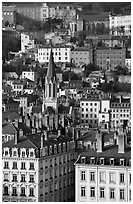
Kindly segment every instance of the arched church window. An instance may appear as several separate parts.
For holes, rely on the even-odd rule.
[[[53,86],[53,97],[55,97],[56,89],[55,91],[56,87],[54,83]]]
[[[49,97],[51,97],[51,84],[49,84]]]

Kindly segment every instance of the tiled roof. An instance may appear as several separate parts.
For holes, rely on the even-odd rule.
[[[13,134],[17,134],[17,131],[13,124],[11,122],[7,122],[7,123],[2,124],[2,134],[8,134],[12,135]]]
[[[2,115],[2,121],[7,120],[5,119],[10,119],[10,121],[14,121],[15,119],[19,119],[20,117],[20,115],[16,112],[3,112]]]
[[[33,106],[32,109],[33,114],[34,113],[38,113],[42,112],[42,107],[40,106]]]
[[[108,159],[109,158],[113,158],[117,159],[124,158],[130,159],[131,157],[131,149],[129,146],[126,150],[125,148],[125,153],[118,153],[118,146],[116,145],[112,145],[108,146],[105,146],[107,147],[103,150],[104,151],[100,153],[95,150],[91,149],[89,149],[83,152],[81,152],[81,155],[77,162],[75,163],[79,164],[77,163],[81,163],[81,156],[86,157],[87,158],[87,162],[85,162],[89,164],[89,158],[92,157],[97,157],[97,159],[101,157]]]

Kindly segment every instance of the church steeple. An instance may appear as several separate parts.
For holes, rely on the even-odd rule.
[[[51,107],[55,110],[56,113],[58,111],[57,104],[57,83],[56,79],[55,66],[52,50],[50,51],[50,55],[49,62],[47,72],[45,79],[45,87],[44,96],[43,100],[42,111],[44,111],[44,109],[50,106]]]
[[[56,78],[55,67],[54,58],[53,57],[53,53],[51,49],[49,62],[48,66],[47,73],[46,77],[50,79],[52,79]]]

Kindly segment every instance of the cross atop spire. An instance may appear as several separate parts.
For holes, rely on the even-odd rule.
[[[53,55],[52,49],[51,49],[49,61],[47,72],[47,73],[46,77],[48,78],[52,78],[56,77],[55,70],[55,65]]]

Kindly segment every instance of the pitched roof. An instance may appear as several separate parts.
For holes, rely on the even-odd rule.
[[[52,50],[51,51],[49,61],[47,72],[47,73],[46,77],[51,78],[57,77],[56,76],[55,71],[55,67],[53,55]]]
[[[7,122],[7,123],[2,124],[2,134],[8,134],[12,135],[13,134],[17,134],[17,130],[16,129],[11,122]]]
[[[10,121],[14,121],[15,119],[19,119],[20,117],[20,115],[16,112],[3,112],[2,115],[2,121],[7,120],[5,119],[10,119]]]

